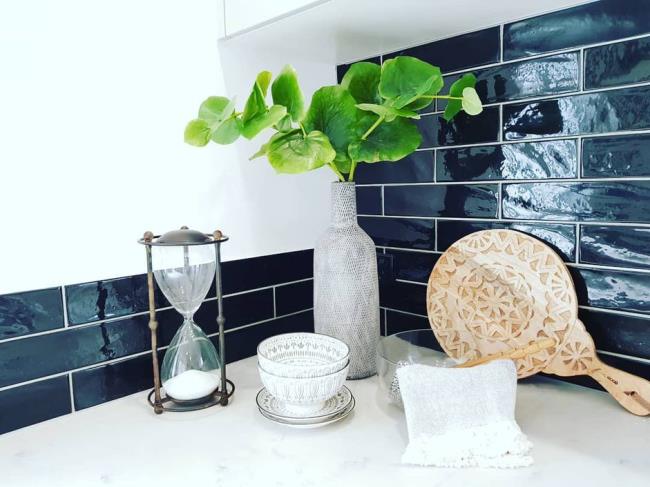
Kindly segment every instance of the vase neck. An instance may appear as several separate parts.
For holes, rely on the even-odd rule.
[[[331,184],[331,224],[334,226],[348,226],[357,224],[356,195],[355,182],[336,182]]]

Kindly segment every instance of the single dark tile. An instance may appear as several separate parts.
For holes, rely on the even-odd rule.
[[[433,151],[417,151],[396,162],[383,162],[368,164],[358,164],[355,174],[355,179],[358,184],[391,183],[428,182],[433,181]]]
[[[224,262],[222,266],[223,280],[223,292],[227,294],[271,286],[278,284],[311,278],[313,274],[313,249],[304,250],[264,256]]]
[[[463,112],[459,113],[451,122],[446,122],[443,118],[441,113],[422,117],[417,124],[422,136],[423,141],[420,147],[425,148],[454,145],[474,144],[499,141],[499,112],[498,107],[486,107],[480,115],[470,116]]]
[[[576,244],[576,230],[574,225],[564,224],[533,224],[498,222],[485,222],[440,220],[438,224],[438,251],[444,251],[455,242],[465,236],[477,231],[493,229],[509,229],[519,231],[535,237],[547,244],[566,261],[575,262]]]
[[[427,344],[432,348],[436,350],[442,351],[442,350],[430,326],[428,318],[424,316],[418,316],[399,312],[391,310],[387,310],[387,333],[389,336],[401,332],[413,330],[430,330],[430,342]]]
[[[500,40],[499,26],[490,28],[436,41],[422,45],[397,51],[383,56],[384,62],[388,59],[398,56],[412,56],[439,67],[444,73],[470,67],[499,62]]]
[[[399,281],[390,281],[386,279],[381,279],[379,283],[380,293],[380,302],[382,307],[404,311],[426,316],[426,293],[427,289],[426,285],[401,282]]]
[[[13,337],[60,328],[64,326],[63,305],[60,287],[1,295],[0,296],[0,340]]]
[[[80,410],[145,390],[153,388],[153,373],[151,355],[147,354],[101,366],[74,372],[72,375],[75,409]],[[162,363],[162,354],[159,354],[159,362]]]
[[[650,359],[650,319],[635,317],[614,313],[580,309],[579,314],[582,321],[594,340],[597,349],[641,358]]]
[[[423,252],[406,251],[387,249],[386,256],[392,257],[392,265],[395,278],[404,280],[427,283],[435,262],[440,258],[438,254]]]
[[[368,234],[378,246],[401,247],[429,250],[435,250],[435,224],[433,220],[410,218],[361,217],[358,220],[359,224]]]
[[[386,336],[386,311],[383,307],[380,310],[380,335],[382,336]]]
[[[257,322],[269,319],[274,317],[274,313],[273,290],[269,288],[225,297],[223,303],[223,313],[226,321],[224,325],[225,329],[230,329]],[[195,320],[202,328],[206,334],[218,333],[218,326],[216,321],[218,313],[217,300],[211,300],[203,303],[195,315]],[[179,321],[182,321],[181,315],[177,314]]]
[[[360,186],[356,188],[356,193],[357,213],[361,215],[363,214],[370,215],[382,215],[382,189],[378,186]]]
[[[503,106],[504,138],[510,140],[566,135],[574,135],[643,129],[650,128],[650,86],[639,87],[570,96],[558,99]]]
[[[644,222],[650,222],[650,180],[640,182],[594,182],[572,183],[516,183],[502,185],[503,213],[504,218],[544,220]]]
[[[337,65],[336,69],[337,77],[337,83],[340,83],[343,77],[353,63]],[[356,62],[371,62],[377,64],[382,64],[379,56],[359,61]]]
[[[68,376],[61,376],[5,390],[0,392],[0,434],[4,433],[71,413],[71,408]]]
[[[648,297],[650,293],[650,274],[645,274],[630,272],[590,269],[571,267],[570,271],[574,281],[579,304],[592,307],[626,311],[644,313],[650,313],[650,301]]]
[[[650,0],[603,0],[519,21],[504,25],[503,55],[506,60],[594,43],[604,42],[650,32],[650,16],[646,15],[650,7]]]
[[[276,315],[280,316],[299,311],[313,308],[313,280],[310,280],[301,282],[278,286],[275,289]]]
[[[492,218],[497,217],[497,207],[498,189],[496,185],[418,185],[416,186],[385,186],[384,191],[384,209],[386,215],[463,217]]]
[[[650,80],[650,38],[647,37],[593,48],[585,50],[585,88],[599,88],[641,82]]]
[[[71,285],[65,287],[69,325],[74,325],[123,316],[148,310],[148,292],[145,274]]]
[[[589,138],[583,140],[582,164],[584,177],[627,177],[650,176],[650,134],[637,134],[620,136]]]
[[[577,91],[579,87],[579,55],[576,51],[571,53],[558,54],[546,57],[507,64],[471,71],[477,77],[476,90],[483,103],[493,103]],[[445,77],[445,86],[441,92],[448,93],[449,86],[461,77],[461,74]],[[438,110],[444,109],[446,105],[446,100],[438,100]]]
[[[378,278],[390,281],[396,279],[395,270],[394,259],[394,255],[390,254],[386,254],[384,250],[377,249],[377,260]]]
[[[263,340],[271,336],[283,333],[298,332],[314,332],[313,310],[309,310],[302,313],[297,314],[275,319],[271,321],[234,331],[226,333],[226,361],[229,363],[256,355],[257,349],[257,345]],[[216,336],[211,339],[216,343],[218,339]]]
[[[580,260],[583,263],[623,267],[642,268],[650,269],[650,228],[636,227],[586,226],[581,227],[580,242]]]
[[[436,175],[437,181],[468,181],[477,180],[576,178],[577,174],[577,143],[572,140],[558,140],[534,143],[524,143],[470,147],[464,148],[438,150],[436,158]]]

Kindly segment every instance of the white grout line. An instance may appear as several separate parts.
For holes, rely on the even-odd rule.
[[[575,251],[576,255],[575,260],[575,264],[580,263],[580,242],[581,226],[582,225],[578,224],[576,226],[576,230],[575,235],[576,233],[575,246]]]
[[[384,204],[385,198],[384,191],[384,187],[385,186],[381,185],[381,201],[382,211],[382,215],[385,215],[385,202]]]
[[[282,287],[299,283],[303,283],[305,282],[312,281],[314,277],[310,277],[304,279],[277,284],[272,286],[273,288]],[[246,294],[246,290],[245,292],[226,295],[231,296],[239,294]],[[263,288],[255,289],[255,291],[262,289],[268,289],[268,287]],[[226,296],[225,294],[224,297],[226,297]]]
[[[503,64],[504,58],[504,24],[500,24],[499,27],[499,62]]]
[[[404,248],[388,246],[382,246],[383,249],[390,250],[420,253],[437,254],[441,254],[443,253],[435,250],[428,250],[409,248]]]
[[[500,183],[509,184],[535,184],[544,183],[553,184],[576,183],[611,183],[620,182],[624,183],[635,182],[649,182],[650,178],[645,176],[629,176],[625,177],[593,178],[595,177],[583,178],[574,177],[560,178],[530,179],[491,179],[479,180],[457,181],[431,182],[432,181],[408,183],[384,183],[381,185],[391,187],[432,186],[440,187],[464,185],[470,186],[473,185],[483,186],[488,185],[495,185]],[[366,186],[379,186],[373,184],[363,185]],[[358,216],[365,216],[362,213]]]
[[[60,286],[61,292],[62,303],[64,328],[65,328],[69,327],[69,323],[67,306],[66,291],[66,287],[64,286]]]
[[[618,309],[613,309],[601,308],[593,307],[585,305],[579,305],[578,308],[588,311],[599,312],[617,315],[646,320],[650,320],[650,315],[641,313],[626,311]]]
[[[438,249],[439,232],[438,225],[438,219],[435,219],[434,222],[434,251],[437,251]]]
[[[622,358],[631,361],[645,364],[650,365],[650,359],[645,359],[645,358],[627,355],[614,352],[605,351],[598,349],[596,351],[600,354]]]
[[[74,399],[73,385],[72,378],[72,374],[68,373],[68,384],[70,397],[71,411],[71,412],[75,412],[76,411]]]
[[[388,311],[390,311],[400,313],[407,315],[409,315],[421,318],[429,318],[425,315],[422,315],[415,313],[410,312],[396,309],[388,307],[383,307]]]
[[[566,265],[571,268],[590,270],[600,270],[609,271],[630,273],[635,274],[650,274],[650,269],[636,268],[631,268],[615,266],[603,265],[599,265],[583,263],[575,263],[567,262]]]
[[[276,293],[276,289],[274,286],[273,291],[273,316],[276,317],[277,315],[277,304]]]
[[[427,286],[427,283],[425,282],[414,281],[405,279],[396,278],[395,281],[398,282],[403,283],[416,285],[423,286]]]

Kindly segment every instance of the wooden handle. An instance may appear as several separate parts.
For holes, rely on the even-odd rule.
[[[600,362],[596,368],[589,372],[589,375],[597,381],[626,409],[634,414],[641,416],[645,416],[650,415],[650,382],[644,379],[620,370]]]
[[[483,364],[498,359],[518,359],[538,352],[544,349],[550,348],[555,345],[555,341],[550,338],[535,341],[524,347],[512,349],[507,351],[488,355],[460,364],[456,365],[457,368],[465,368]]]

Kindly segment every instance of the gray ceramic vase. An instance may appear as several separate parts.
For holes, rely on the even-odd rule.
[[[350,365],[348,379],[359,379],[376,374],[376,353],[380,332],[380,314],[376,249],[372,239],[358,226],[356,211],[356,191],[354,182],[332,183],[331,192],[331,223],[315,246],[314,259],[314,301],[315,331],[335,337],[345,342],[350,348]]]

